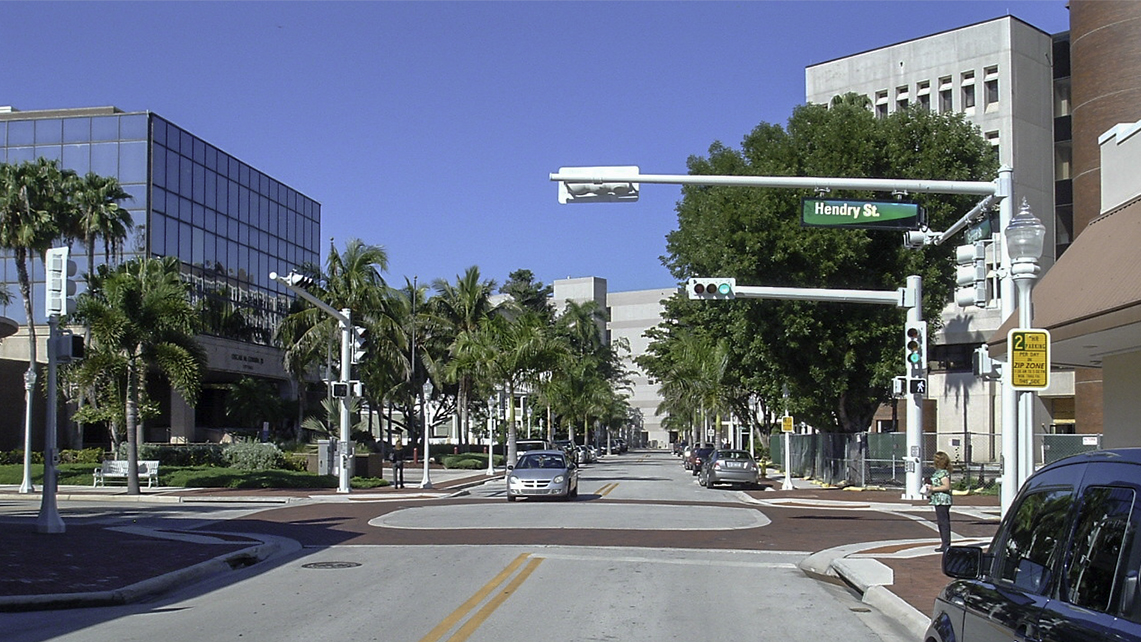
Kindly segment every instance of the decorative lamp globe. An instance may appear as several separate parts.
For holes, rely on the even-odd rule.
[[[1019,212],[1014,216],[1004,232],[1008,254],[1012,261],[1036,260],[1041,257],[1043,250],[1046,228],[1038,218],[1031,212],[1026,199],[1023,199]]]

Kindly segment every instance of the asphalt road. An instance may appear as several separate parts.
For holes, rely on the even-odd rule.
[[[467,495],[443,500],[344,501],[305,503],[253,512],[231,511],[217,524],[203,516],[203,530],[262,535],[286,543],[283,554],[248,569],[206,580],[153,602],[75,611],[2,614],[6,640],[275,640],[525,641],[778,639],[809,642],[840,637],[855,642],[907,639],[903,630],[844,588],[809,578],[795,566],[806,554],[866,533],[871,540],[888,529],[896,536],[930,536],[930,528],[904,516],[877,512],[859,513],[771,505],[730,489],[704,490],[669,454],[631,455],[583,467],[579,499],[571,502],[505,502],[501,480],[471,489]]]

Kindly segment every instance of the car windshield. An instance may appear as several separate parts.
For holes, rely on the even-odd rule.
[[[564,458],[558,455],[550,454],[545,454],[541,455],[528,455],[520,458],[517,463],[516,469],[537,469],[541,468],[548,469],[561,469],[566,467]]]
[[[702,457],[706,457],[713,452],[713,448],[698,448],[696,451],[697,456]]]

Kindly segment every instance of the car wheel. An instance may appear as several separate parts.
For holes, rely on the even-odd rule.
[[[578,488],[576,485],[572,490],[568,492],[568,498],[572,499],[577,498],[578,494]]]

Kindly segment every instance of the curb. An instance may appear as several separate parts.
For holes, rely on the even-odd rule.
[[[846,557],[868,548],[869,543],[842,546],[823,550],[808,556],[797,565],[806,575],[823,581],[843,583],[861,594],[861,601],[875,608],[904,627],[910,635],[917,639],[923,639],[931,619],[887,588],[894,580],[892,570],[877,560],[869,559],[850,559]]]
[[[104,591],[20,596],[0,596],[0,612],[11,612],[124,605],[166,593],[172,590],[230,571],[237,570],[256,564],[284,551],[299,549],[300,544],[281,538],[273,538],[262,543],[223,555],[185,568],[144,580],[122,588]]]

